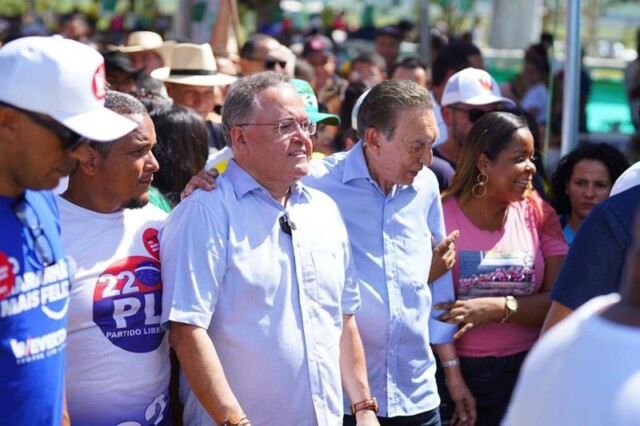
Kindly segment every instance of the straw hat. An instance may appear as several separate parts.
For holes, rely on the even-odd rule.
[[[129,34],[126,45],[108,45],[107,48],[112,51],[117,51],[125,53],[141,52],[147,50],[154,50],[162,57],[165,64],[169,63],[172,48],[176,45],[176,41],[164,41],[160,35],[154,32],[148,31],[136,31]]]
[[[186,43],[176,45],[173,49],[170,61],[171,66],[157,69],[151,72],[151,77],[166,82],[190,85],[209,86],[227,85],[233,83],[237,78],[217,71],[217,65],[210,45],[207,43],[199,45]]]

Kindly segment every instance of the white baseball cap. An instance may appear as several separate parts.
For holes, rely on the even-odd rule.
[[[18,108],[48,115],[78,134],[94,141],[109,141],[117,139],[131,132],[137,127],[136,123],[104,107],[104,102],[106,93],[104,64],[102,55],[84,44],[57,36],[51,37],[24,37],[8,43],[0,49],[0,101]]]
[[[501,102],[508,104],[511,107],[515,107],[514,101],[508,98],[502,96],[498,83],[490,74],[483,70],[469,67],[456,73],[450,77],[445,86],[441,102],[442,106],[446,106],[458,103],[463,103],[471,105],[484,105]]]
[[[352,128],[358,132],[357,118],[359,111],[361,105],[367,95],[370,92],[371,88],[363,93],[362,93],[355,103],[353,108],[351,117],[352,119],[351,124],[352,122]]]

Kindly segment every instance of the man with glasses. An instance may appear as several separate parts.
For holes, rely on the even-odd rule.
[[[361,425],[376,424],[375,401],[370,397],[361,342],[353,315],[359,306],[359,295],[353,271],[349,240],[337,206],[325,195],[301,184],[299,180],[308,173],[312,147],[310,136],[316,132],[316,123],[309,120],[304,102],[284,75],[266,71],[241,79],[231,87],[223,108],[223,130],[235,155],[218,181],[218,190],[210,192],[199,191],[180,203],[170,215],[160,235],[162,275],[164,284],[162,323],[170,328],[169,339],[179,358],[186,378],[184,424],[257,425],[340,424],[343,413],[342,385],[358,410],[357,417]]]
[[[437,320],[438,312],[431,308],[438,301],[453,300],[452,276],[446,271],[453,266],[455,232],[446,238],[441,204],[435,176],[423,166],[431,164],[431,150],[438,133],[434,112],[434,101],[425,88],[406,80],[388,80],[377,85],[364,97],[357,114],[357,127],[362,139],[350,150],[311,163],[309,175],[303,179],[304,183],[329,195],[337,204],[344,218],[353,253],[362,301],[357,317],[365,350],[372,397],[369,405],[353,405],[346,411],[344,425],[360,425],[359,410],[375,410],[385,425],[439,426],[440,422],[438,407],[440,403],[435,378],[436,362],[429,344],[433,344],[445,371],[448,389],[456,404],[456,416],[461,424],[474,424],[476,415],[475,400],[463,381],[453,342],[454,327]],[[202,173],[190,184],[209,190],[214,186],[203,183],[209,179]],[[322,230],[328,229],[323,220]]]
[[[448,79],[443,92],[441,102],[441,111],[447,130],[447,137],[445,141],[433,149],[434,156],[445,161],[433,165],[435,175],[445,176],[445,180],[439,180],[441,192],[448,188],[442,186],[442,181],[450,182],[454,173],[463,142],[474,123],[487,112],[499,110],[506,107],[515,107],[514,102],[510,99],[502,96],[498,84],[492,76],[483,70],[469,67],[454,74]]]
[[[287,62],[287,60],[283,53],[282,45],[274,38],[268,35],[259,33],[251,36],[242,47],[240,53],[240,68],[242,76],[247,76],[256,72],[269,71],[274,71],[284,73]]]
[[[76,162],[86,154],[86,140],[105,141],[116,139],[132,130],[136,124],[104,108],[105,87],[104,64],[101,55],[89,47],[77,42],[56,37],[26,37],[9,43],[0,50],[0,174],[0,311],[0,412],[3,424],[60,425],[63,417],[63,386],[67,312],[69,305],[69,281],[73,273],[73,263],[65,257],[60,238],[60,228],[56,203],[50,190],[58,184],[59,179],[72,171]]]

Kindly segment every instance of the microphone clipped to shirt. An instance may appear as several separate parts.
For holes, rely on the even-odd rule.
[[[279,221],[280,229],[285,233],[289,235],[292,235],[292,230],[297,230],[296,226],[294,222],[290,220],[287,214],[282,214],[284,215],[280,216]]]

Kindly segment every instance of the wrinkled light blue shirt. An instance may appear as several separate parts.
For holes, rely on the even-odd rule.
[[[340,208],[348,230],[360,289],[361,307],[356,316],[365,351],[371,393],[378,399],[381,416],[389,417],[413,415],[437,408],[440,401],[435,380],[436,366],[430,344],[451,342],[455,328],[434,319],[430,321],[432,294],[427,283],[432,256],[432,247],[446,236],[437,181],[432,172],[425,167],[418,175],[412,185],[396,186],[386,195],[371,177],[366,165],[362,141],[351,150],[311,163],[311,173],[303,179],[304,183],[330,195]],[[438,301],[454,300],[451,275],[447,274],[434,284],[442,296]],[[430,322],[432,326],[431,340],[429,330]]]
[[[324,194],[299,184],[293,186],[285,208],[281,205],[234,161],[230,161],[225,173],[217,180],[218,188],[210,192],[198,191],[180,203],[170,215],[160,235],[162,274],[164,284],[162,323],[166,326],[167,321],[186,323],[206,329],[214,344],[230,386],[252,423],[257,425],[310,424],[342,424],[343,405],[339,359],[342,315],[355,313],[359,306],[359,297],[346,229],[334,202]],[[182,394],[185,405],[184,424],[209,425],[213,422],[188,386]],[[291,236],[282,231],[278,220],[285,212],[296,226]],[[180,385],[187,385],[183,377]]]

